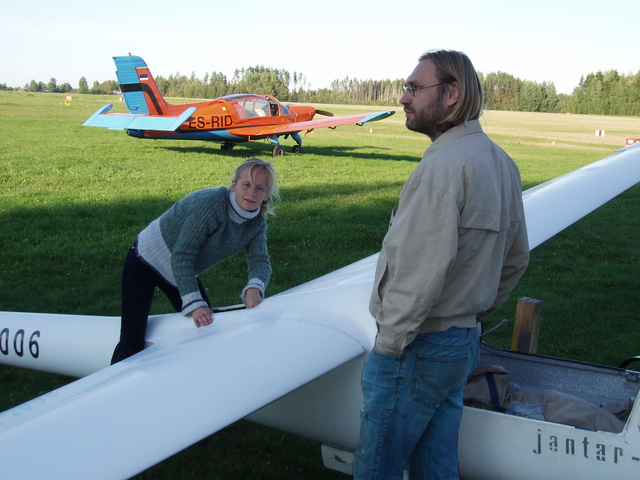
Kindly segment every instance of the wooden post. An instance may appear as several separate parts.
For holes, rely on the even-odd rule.
[[[540,324],[542,316],[542,301],[525,297],[523,297],[518,300],[516,311],[516,315],[511,349],[516,351],[528,353],[537,353]]]

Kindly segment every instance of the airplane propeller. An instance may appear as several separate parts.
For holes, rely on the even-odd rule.
[[[323,110],[316,110],[316,113],[325,116],[332,117],[335,115],[331,112],[330,112]]]

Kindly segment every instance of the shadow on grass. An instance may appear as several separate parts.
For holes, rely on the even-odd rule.
[[[0,310],[99,315],[119,315],[119,286],[122,263],[128,247],[143,228],[178,200],[161,197],[123,203],[19,207],[1,212],[0,253],[0,283],[12,286],[0,299]],[[345,265],[339,262],[355,261],[379,249],[387,225],[390,210],[395,203],[402,182],[376,182],[363,185],[356,182],[348,182],[312,187],[281,188],[283,203],[276,211],[276,217],[269,218],[269,247],[274,270],[273,279],[279,291],[312,279],[311,275],[322,274]],[[236,287],[245,280],[244,254],[231,269],[237,269],[231,286],[215,283],[219,296],[236,303]],[[279,280],[280,262],[285,266],[295,262],[298,267],[285,275],[287,282]]]
[[[390,148],[366,146],[304,146],[301,154],[291,153],[291,146],[284,145],[286,150],[285,159],[289,156],[303,157],[307,155],[316,155],[325,157],[348,158],[353,158],[369,160],[419,162],[422,154],[414,155],[407,155],[399,154]],[[245,158],[253,156],[266,159],[272,158],[272,145],[267,143],[249,142],[241,144],[230,151],[222,151],[217,143],[212,143],[202,146],[162,146],[163,149],[175,152],[183,153],[210,154],[223,155],[235,158]]]

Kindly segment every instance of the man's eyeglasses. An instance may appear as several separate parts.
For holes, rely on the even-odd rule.
[[[427,86],[415,86],[407,84],[405,84],[402,86],[404,93],[409,92],[413,98],[415,95],[419,90],[426,89],[444,84],[448,83],[452,83],[450,82],[441,82],[439,83]]]

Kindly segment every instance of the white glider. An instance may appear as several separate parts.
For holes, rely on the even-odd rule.
[[[178,314],[154,316],[149,321],[148,349],[118,364],[107,366],[119,332],[120,318],[0,312],[0,363],[84,378],[0,414],[0,471],[5,479],[127,479],[243,417],[321,442],[326,466],[349,473],[359,430],[359,413],[362,403],[359,379],[365,355],[373,346],[376,330],[368,309],[376,255],[265,300],[259,307],[218,313],[212,328],[195,329]],[[549,421],[466,407],[460,437],[460,466],[463,478],[480,480],[560,478],[567,479],[637,478],[640,473],[640,407],[636,403],[623,430],[615,433],[583,430]],[[523,193],[531,247],[533,248],[640,181],[640,143],[617,151],[614,155],[529,190]],[[483,345],[482,363],[508,365],[514,379],[530,388],[560,390],[586,401],[601,402],[635,399],[640,389],[638,376],[627,370],[503,351]]]

